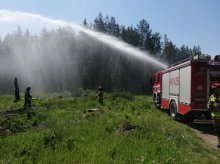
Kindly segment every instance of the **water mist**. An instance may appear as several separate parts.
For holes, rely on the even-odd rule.
[[[39,90],[56,86],[63,86],[58,89],[65,90],[67,86],[72,82],[76,88],[80,82],[81,84],[78,73],[77,54],[83,52],[76,40],[74,41],[75,45],[71,44],[73,38],[66,39],[70,33],[80,41],[82,33],[86,34],[101,43],[121,52],[120,54],[149,63],[152,63],[159,68],[166,68],[167,66],[152,57],[147,53],[136,48],[114,37],[87,29],[86,28],[73,23],[60,20],[51,19],[43,16],[29,13],[15,12],[4,10],[0,10],[0,25],[5,25],[16,24],[34,31],[36,33],[41,32],[35,29],[44,27],[48,29],[56,29],[60,27],[65,27],[65,30],[61,32],[59,38],[63,38],[58,41],[54,38],[45,43],[41,43],[41,41],[37,40],[26,41],[26,45],[22,47],[19,41],[19,38],[13,41],[9,39],[10,44],[7,45],[12,55],[9,57],[2,57],[0,63],[0,78],[10,78],[18,76],[21,79],[26,79],[22,81],[23,86],[33,86]],[[52,86],[51,83],[55,83]]]

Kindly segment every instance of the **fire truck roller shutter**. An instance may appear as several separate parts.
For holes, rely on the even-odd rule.
[[[191,95],[190,97],[191,91],[191,66],[186,66],[188,67],[181,68],[180,71],[180,100],[179,98],[180,102],[181,103],[190,104],[191,99],[190,101],[190,99]]]
[[[169,101],[171,105],[172,101],[175,101],[176,105],[175,103],[177,112],[178,114],[178,110],[179,94],[179,71],[180,73],[179,69],[175,70],[170,72],[169,83]]]
[[[162,98],[161,107],[165,109],[169,109],[169,78],[170,74],[169,76],[170,73],[168,72],[164,74],[163,73],[162,80]]]
[[[191,66],[186,66],[188,67],[181,68],[180,71],[180,86],[179,101],[178,112],[181,114],[185,114],[189,112],[191,107],[190,105],[191,101]]]

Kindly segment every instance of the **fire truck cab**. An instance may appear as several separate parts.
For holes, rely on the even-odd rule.
[[[196,56],[176,64],[168,68],[155,73],[153,87],[153,100],[156,106],[170,111],[170,115],[175,119],[179,119],[182,116],[188,115],[193,116],[197,116],[201,115],[207,118],[211,117],[210,116],[210,112],[207,108],[207,103],[210,95],[212,91],[211,88],[212,84],[216,82],[220,83],[220,55],[217,55],[212,61],[210,56],[204,55]]]

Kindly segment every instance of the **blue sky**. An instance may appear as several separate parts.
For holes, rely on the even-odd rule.
[[[127,26],[132,24],[135,26],[143,18],[147,20],[154,32],[160,32],[162,35],[167,34],[168,38],[172,41],[179,47],[184,44],[191,47],[194,45],[200,45],[203,52],[212,55],[220,54],[220,0],[135,0],[137,1],[131,0],[0,0],[0,9],[15,11],[26,12],[43,15],[44,16],[55,19],[59,19],[70,22],[82,23],[83,19],[87,18],[88,22],[92,22],[100,11],[104,15],[114,16],[119,23]]]

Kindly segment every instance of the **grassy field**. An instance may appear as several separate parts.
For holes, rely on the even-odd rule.
[[[6,116],[0,115],[0,128],[1,132],[0,141],[0,162],[3,163],[64,163],[218,163],[220,160],[220,154],[203,145],[203,141],[194,134],[189,127],[181,123],[173,121],[166,113],[155,109],[150,96],[135,96],[123,93],[119,93],[105,94],[104,105],[100,105],[96,100],[95,93],[89,92],[77,98],[71,97],[71,94],[58,94],[36,95],[37,99],[33,101],[33,107],[30,111],[19,114],[15,114]],[[17,103],[13,103],[13,96],[9,95],[0,95],[0,111],[8,111],[22,108],[23,104],[23,100]]]

